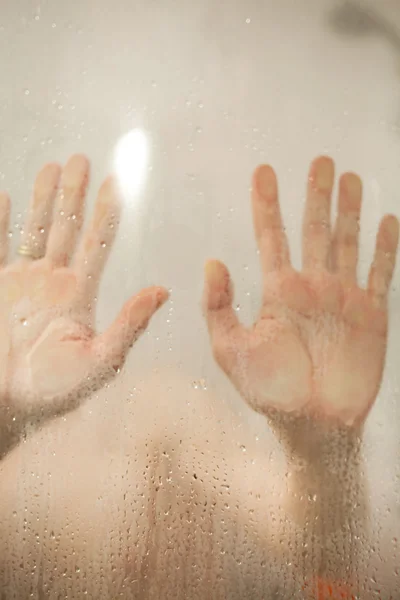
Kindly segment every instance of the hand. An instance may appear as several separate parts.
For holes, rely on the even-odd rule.
[[[251,407],[267,415],[281,413],[318,417],[347,426],[358,425],[364,421],[377,395],[382,377],[386,349],[388,320],[387,297],[394,268],[400,228],[396,217],[388,215],[382,219],[377,236],[375,255],[370,271],[367,289],[361,289],[357,283],[358,234],[362,191],[361,181],[355,174],[347,173],[340,178],[338,214],[334,231],[330,227],[331,194],[334,181],[334,161],[324,156],[313,161],[309,176],[303,228],[303,270],[297,273],[291,266],[288,246],[280,214],[276,177],[272,167],[260,166],[253,175],[252,198],[255,232],[260,252],[264,279],[262,305],[259,318],[250,330],[240,324],[232,307],[233,294],[230,277],[226,266],[217,261],[209,261],[206,265],[204,304],[213,350],[216,360]]]
[[[149,288],[127,301],[116,320],[105,333],[98,335],[94,332],[95,312],[99,280],[116,233],[119,218],[117,197],[112,178],[106,179],[100,188],[92,222],[88,228],[71,263],[70,263],[82,224],[84,201],[89,175],[89,162],[84,156],[76,155],[70,158],[62,172],[58,164],[48,164],[38,174],[20,250],[25,256],[10,264],[6,264],[10,203],[6,194],[0,194],[0,409],[0,424],[22,421],[24,415],[54,415],[73,407],[86,395],[103,385],[122,365],[129,349],[157,309],[168,297],[167,291],[159,287]],[[61,176],[61,185],[54,212],[53,206]]]

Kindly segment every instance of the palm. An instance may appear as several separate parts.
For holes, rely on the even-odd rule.
[[[242,395],[254,409],[267,414],[272,409],[330,417],[348,425],[363,421],[375,399],[381,382],[385,355],[387,328],[386,293],[393,270],[397,239],[397,220],[387,216],[382,222],[378,237],[376,254],[367,290],[360,289],[356,284],[357,238],[361,188],[353,174],[342,177],[338,220],[335,233],[332,237],[329,228],[329,202],[333,180],[323,189],[315,190],[312,184],[318,170],[332,164],[322,157],[313,164],[304,225],[304,269],[300,274],[290,266],[286,242],[281,224],[273,171],[266,168],[256,171],[253,194],[254,220],[264,268],[263,302],[259,318],[250,331],[239,325],[231,306],[232,294],[229,275],[223,264],[215,262],[209,264],[206,291],[206,310],[216,358]],[[259,191],[262,184],[269,190],[266,195]]]
[[[1,251],[3,267],[0,271],[0,326],[3,333],[0,343],[0,398],[14,420],[22,414],[56,414],[72,407],[83,397],[103,384],[122,365],[127,351],[154,312],[166,297],[166,292],[161,288],[150,288],[127,302],[114,324],[104,334],[96,335],[94,328],[96,295],[100,276],[115,234],[118,217],[118,207],[112,182],[109,178],[101,187],[92,222],[70,265],[70,261],[82,220],[83,202],[88,174],[88,163],[84,157],[76,156],[71,158],[64,170],[58,208],[53,212],[52,207],[60,170],[54,165],[48,165],[38,176],[22,247],[41,258],[36,261],[27,256],[10,265],[5,264],[5,244],[9,207],[7,197],[1,196]]]
[[[303,409],[338,417],[345,422],[354,422],[367,410],[376,395],[382,372],[385,347],[385,320],[371,305],[365,293],[356,287],[345,289],[337,278],[329,275],[316,279],[291,274],[268,282],[271,301],[266,298],[261,315],[253,330],[247,364],[247,385],[252,387],[250,395],[259,401],[259,410],[268,405],[276,409],[294,410]],[[281,300],[281,305],[277,307],[271,298],[278,296]]]
[[[12,392],[9,401],[20,406],[28,407],[31,402],[45,402],[49,400],[53,403],[63,399],[71,393],[75,393],[88,376],[92,374],[93,358],[92,354],[88,349],[88,342],[93,338],[94,332],[89,325],[89,315],[87,310],[81,310],[79,315],[74,305],[76,297],[76,278],[70,270],[52,270],[44,262],[36,264],[7,268],[0,276],[0,284],[3,295],[0,309],[2,329],[6,334],[1,341],[2,348],[0,370],[6,372],[9,359],[9,349],[12,348],[12,370],[6,387]],[[0,393],[3,397],[7,394],[4,388]]]

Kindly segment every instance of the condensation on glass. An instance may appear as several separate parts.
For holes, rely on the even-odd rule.
[[[204,262],[213,256],[227,263],[236,287],[234,304],[238,317],[249,326],[258,312],[262,293],[261,275],[252,227],[249,194],[252,170],[260,163],[271,163],[278,173],[282,213],[295,267],[300,267],[301,221],[309,161],[323,153],[335,158],[337,173],[350,170],[361,174],[364,185],[359,274],[365,284],[379,221],[384,213],[399,214],[397,184],[400,150],[400,12],[397,1],[341,0],[203,2],[127,0],[70,3],[20,0],[0,6],[2,73],[0,84],[0,186],[10,192],[13,208],[10,241],[16,250],[34,175],[46,161],[64,161],[75,151],[89,155],[93,169],[86,210],[89,219],[101,180],[111,171],[119,183],[123,207],[119,233],[99,293],[97,328],[106,328],[129,295],[154,283],[168,288],[172,296],[134,347],[120,375],[75,410],[30,433],[0,462],[0,597],[6,599],[230,599],[348,598],[396,600],[400,584],[399,355],[400,345],[399,274],[392,283],[388,354],[380,393],[366,424],[360,460],[367,480],[369,512],[364,531],[354,528],[341,537],[327,530],[325,560],[357,572],[357,585],[353,592],[332,577],[320,577],[319,524],[300,524],[287,516],[286,504],[290,470],[285,456],[265,417],[250,409],[214,362],[201,307]]]

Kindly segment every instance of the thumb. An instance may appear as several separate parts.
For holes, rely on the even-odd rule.
[[[233,286],[228,269],[222,262],[215,260],[209,260],[205,266],[205,284],[203,298],[203,310],[206,318],[211,339],[214,349],[229,336],[234,333],[238,333],[243,329],[232,306],[233,296]]]
[[[118,316],[111,326],[104,332],[93,339],[91,349],[97,359],[99,369],[106,369],[110,367],[117,368],[122,365],[130,348],[146,328],[153,314],[165,303],[169,296],[168,292],[165,288],[154,286],[145,289],[125,303]]]

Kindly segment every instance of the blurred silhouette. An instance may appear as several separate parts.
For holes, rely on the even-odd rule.
[[[342,35],[363,37],[364,36],[377,35],[382,37],[392,45],[396,51],[400,52],[400,33],[392,23],[377,11],[369,6],[365,7],[352,0],[345,0],[342,4],[334,8],[329,15],[329,26],[336,32]]]
[[[369,6],[362,6],[355,0],[346,0],[329,12],[328,19],[328,26],[336,33],[343,36],[363,38],[362,37],[374,36],[382,38],[389,44],[396,54],[400,54],[400,32],[392,22],[380,12]],[[393,124],[395,131],[400,132],[400,114]]]

